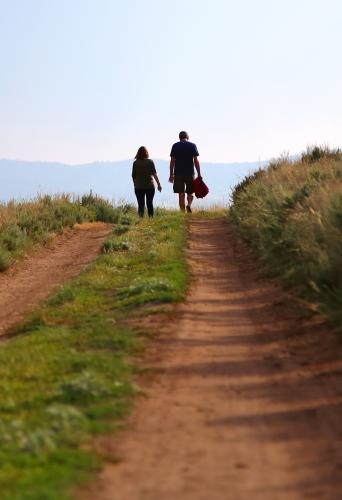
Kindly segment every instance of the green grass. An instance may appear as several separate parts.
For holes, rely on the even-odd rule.
[[[341,237],[342,223],[342,152],[324,147],[308,148],[297,161],[291,161],[286,157],[272,161],[268,167],[246,178],[233,192],[233,204],[230,211],[230,217],[236,224],[241,234],[261,259],[269,273],[273,276],[280,277],[290,290],[303,299],[310,308],[323,314],[338,328],[342,328],[342,241]]]
[[[69,195],[49,196],[41,196],[31,201],[17,202],[12,201],[6,204],[0,204],[0,272],[5,271],[15,259],[19,258],[34,245],[44,243],[65,228],[72,227],[77,223],[99,221],[117,223],[121,216],[125,225],[125,214],[131,207],[114,207],[107,201],[90,193],[80,198],[73,198]]]
[[[115,251],[103,253],[90,267],[77,278],[63,287],[24,323],[11,332],[17,336],[2,342],[0,348],[0,494],[1,500],[60,500],[69,498],[71,489],[86,480],[99,469],[102,460],[93,449],[92,438],[100,433],[113,432],[120,427],[132,404],[132,398],[140,392],[134,381],[138,368],[132,363],[132,354],[138,354],[143,348],[144,334],[127,319],[154,311],[159,304],[178,301],[183,298],[187,287],[187,277],[185,259],[186,218],[179,213],[160,211],[154,220],[139,220],[128,214],[125,220],[128,231],[119,236],[114,230],[108,241],[114,243],[126,242],[129,248],[115,247]]]

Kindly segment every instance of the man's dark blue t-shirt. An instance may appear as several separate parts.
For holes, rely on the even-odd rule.
[[[188,141],[179,141],[173,145],[171,151],[170,156],[175,158],[175,164],[174,175],[193,176],[194,174],[194,163],[193,158],[199,155],[197,148],[195,144]]]

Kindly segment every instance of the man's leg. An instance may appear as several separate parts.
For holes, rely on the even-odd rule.
[[[174,178],[174,182],[173,187],[174,193],[177,193],[179,197],[179,204],[180,210],[184,212],[185,210],[185,186],[184,177],[182,176],[175,176]]]
[[[187,203],[188,207],[192,208],[191,207],[193,201],[193,197],[194,198],[192,194],[187,194]]]
[[[185,193],[179,193],[179,204],[180,210],[184,212],[185,210]]]
[[[187,204],[186,208],[187,212],[191,213],[191,207],[194,197],[193,195],[194,191],[194,181],[193,177],[188,177],[186,180],[186,186],[187,200]]]

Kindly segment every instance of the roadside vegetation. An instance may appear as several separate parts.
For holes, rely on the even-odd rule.
[[[310,147],[296,160],[291,160],[285,156],[270,162],[267,168],[260,170],[245,178],[233,191],[230,217],[238,227],[240,233],[261,259],[270,274],[281,278],[293,292],[303,299],[310,308],[323,314],[338,327],[342,329],[342,150],[324,147]]]
[[[154,220],[138,220],[131,211],[119,214],[116,225],[104,245],[102,254],[78,277],[62,288],[25,322],[10,332],[13,336],[2,341],[0,347],[0,496],[2,500],[60,500],[68,498],[74,488],[98,470],[102,460],[118,460],[116,456],[100,457],[94,449],[93,438],[98,434],[111,432],[120,427],[131,406],[133,397],[141,392],[135,383],[137,370],[132,357],[143,349],[144,339],[149,333],[142,330],[140,317],[163,310],[163,304],[180,301],[184,297],[187,281],[184,246],[186,237],[186,218],[177,212],[159,210]],[[85,210],[93,213],[89,207],[69,205],[71,201],[59,199],[56,208],[60,203],[71,209],[70,221],[80,215],[81,221]],[[41,200],[42,208],[50,202]]]
[[[225,207],[221,205],[213,205],[208,208],[204,209],[200,209],[194,208],[193,211],[193,215],[202,219],[209,219],[226,218],[228,214],[229,210],[228,207]]]
[[[14,260],[21,256],[34,245],[38,243],[44,243],[66,228],[72,227],[77,223],[99,221],[115,223],[118,219],[120,212],[126,207],[116,208],[102,198],[90,194],[79,198],[73,198],[68,195],[51,196],[47,195],[39,197],[31,201],[18,202],[12,201],[6,204],[0,204],[0,272],[6,270]]]

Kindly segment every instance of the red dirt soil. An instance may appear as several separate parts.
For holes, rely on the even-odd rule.
[[[104,241],[111,230],[111,226],[103,223],[87,223],[80,225],[76,225],[74,229],[68,230],[56,237],[47,245],[36,250],[5,272],[0,274],[0,335],[6,335],[9,328],[19,322],[43,300],[69,279],[79,274],[82,269],[94,259],[99,252]]]
[[[139,399],[126,430],[115,437],[102,438],[97,444],[104,455],[118,457],[120,463],[107,463],[98,479],[77,496],[83,500],[287,500],[316,499],[337,500],[342,498],[342,373],[341,346],[336,335],[318,319],[308,319],[289,303],[281,290],[260,276],[248,251],[235,235],[233,230],[223,219],[207,220],[193,218],[190,225],[189,258],[192,275],[192,285],[188,298],[168,320],[164,317],[159,321],[151,317],[150,322],[161,334],[149,345],[145,363],[151,374],[139,380],[149,397]]]

